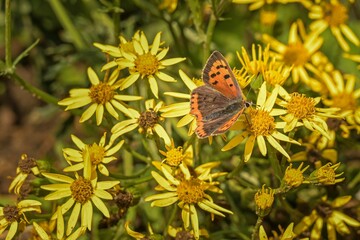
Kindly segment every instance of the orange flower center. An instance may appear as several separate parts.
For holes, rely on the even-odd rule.
[[[93,102],[104,105],[106,103],[113,99],[115,93],[111,86],[106,83],[99,83],[99,84],[91,86],[89,95]]]
[[[88,149],[89,151],[90,159],[93,165],[97,165],[102,162],[105,156],[105,151],[104,147],[100,146],[95,143],[91,144]]]
[[[81,177],[80,177],[74,181],[70,186],[71,194],[72,192],[72,197],[75,201],[80,203],[83,204],[87,202],[91,197],[94,193],[94,190],[91,184],[90,180],[85,179]]]
[[[302,43],[298,42],[297,43],[289,44],[284,54],[283,61],[289,66],[290,66],[294,65],[295,67],[298,66],[302,66],[308,61],[309,55],[308,51],[304,46]]]
[[[328,22],[329,26],[333,27],[337,27],[342,24],[343,24],[347,21],[348,17],[347,10],[345,6],[339,3],[335,4],[331,4],[329,3],[325,5],[324,14],[324,20]]]
[[[266,136],[271,134],[275,128],[274,117],[270,116],[268,111],[252,109],[250,109],[250,119],[251,131],[256,137],[262,135],[262,136]]]
[[[356,100],[351,92],[350,94],[344,92],[332,97],[333,98],[333,103],[332,107],[337,107],[344,111],[345,110],[356,110]]]
[[[296,118],[301,119],[312,117],[315,113],[316,112],[315,105],[315,100],[312,98],[306,97],[305,95],[297,93],[291,93],[291,98],[286,107],[289,113],[293,114]]]
[[[204,197],[205,195],[204,189],[205,191],[205,186],[202,181],[196,178],[193,178],[189,180],[182,180],[180,184],[177,189],[177,193],[180,200],[186,203],[191,204],[200,202]]]
[[[139,55],[135,60],[135,71],[139,72],[142,76],[148,76],[152,75],[158,71],[160,63],[159,62],[157,58],[149,52],[142,55]]]
[[[171,166],[179,166],[182,162],[185,157],[186,156],[182,153],[183,151],[182,147],[178,147],[176,148],[174,147],[166,152],[166,163],[170,165]]]

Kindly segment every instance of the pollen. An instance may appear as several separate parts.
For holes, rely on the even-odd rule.
[[[142,55],[140,55],[136,58],[135,63],[135,70],[141,74],[143,76],[149,76],[154,74],[158,71],[160,64],[157,58],[149,52]]]
[[[250,109],[250,113],[251,131],[255,136],[260,136],[260,135],[264,136],[271,135],[273,131],[275,128],[274,117],[270,116],[268,111],[260,110]]]
[[[272,205],[274,200],[274,190],[270,188],[269,189],[265,189],[265,185],[263,185],[261,190],[260,190],[256,193],[254,198],[257,208],[261,210],[266,210],[270,208],[271,208]]]
[[[327,3],[325,6],[324,16],[324,20],[332,27],[338,27],[342,24],[346,23],[346,22],[348,19],[348,15],[346,7],[340,3],[334,4]]]
[[[32,170],[32,168],[37,166],[35,159],[31,158],[29,158],[26,154],[22,154],[21,159],[18,164],[18,166],[21,172],[26,174],[30,174]]]
[[[139,124],[140,128],[144,129],[147,131],[148,129],[152,129],[159,120],[159,116],[158,115],[153,109],[150,109],[142,113],[141,114],[139,118]]]
[[[312,117],[316,112],[315,105],[315,100],[312,98],[306,97],[305,95],[297,93],[291,93],[291,98],[286,107],[289,113],[293,114],[296,118],[301,119]]]
[[[183,148],[179,146],[180,147],[169,149],[166,153],[166,163],[170,165],[171,166],[179,166],[182,162],[186,155],[183,154]]]
[[[112,87],[109,85],[105,83],[99,83],[99,84],[91,86],[89,96],[92,100],[94,102],[98,104],[102,104],[103,105],[113,99],[115,93]]]
[[[19,209],[15,206],[5,206],[3,209],[4,216],[7,222],[13,222],[18,221],[20,217],[19,213]]]
[[[105,156],[105,151],[104,147],[100,146],[95,143],[91,144],[88,149],[89,151],[90,159],[93,165],[96,165],[100,164],[103,160]]]
[[[90,199],[94,192],[94,190],[91,184],[90,180],[85,179],[81,177],[80,177],[77,179],[71,184],[70,189],[72,194],[72,198],[77,202],[81,203],[82,204],[86,203]]]
[[[284,54],[284,56],[283,61],[284,61],[286,65],[290,66],[294,65],[295,67],[298,66],[304,66],[305,64],[308,60],[309,56],[308,51],[304,46],[302,43],[298,42],[297,43],[291,44],[289,44]]]
[[[333,97],[333,107],[337,107],[343,110],[356,110],[356,100],[353,95],[354,94],[349,94],[344,92]]]
[[[180,200],[188,204],[192,204],[200,202],[203,199],[205,195],[204,189],[205,191],[205,186],[201,180],[196,178],[193,178],[189,180],[184,179],[179,185],[177,189],[177,193]]]

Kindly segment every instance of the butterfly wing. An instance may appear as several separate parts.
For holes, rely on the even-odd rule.
[[[242,93],[238,83],[229,65],[226,60],[220,52],[214,51],[209,58],[204,68],[202,77],[205,84],[215,89],[221,93],[229,99],[237,99],[242,100]]]
[[[201,138],[204,138],[213,135],[222,133],[229,129],[237,119],[241,113],[241,107],[240,103],[236,101],[231,101],[219,92],[213,89],[209,85],[204,85],[193,90],[191,97],[191,109],[190,113],[196,116],[197,122],[196,134]],[[233,102],[233,105],[229,104]]]

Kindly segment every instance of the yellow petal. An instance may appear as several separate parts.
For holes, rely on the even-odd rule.
[[[97,75],[94,70],[90,67],[88,67],[87,71],[89,79],[93,86],[94,85],[98,85],[100,82],[100,81]]]
[[[109,218],[110,216],[109,212],[106,206],[103,201],[99,198],[97,196],[93,195],[91,198],[92,201],[96,207],[97,208],[102,212],[105,217]]]
[[[66,234],[67,236],[71,234],[78,220],[81,208],[81,204],[80,203],[76,203],[74,206],[71,214],[67,224]]]

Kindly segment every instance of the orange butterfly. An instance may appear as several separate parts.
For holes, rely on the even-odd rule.
[[[202,73],[202,78],[205,84],[193,90],[191,94],[191,109],[190,113],[196,116],[197,120],[197,124],[196,133],[199,138],[204,138],[226,132],[235,122],[245,109],[251,105],[251,103],[244,100],[242,94],[242,92],[236,79],[226,60],[220,52],[214,51],[207,61]]]

